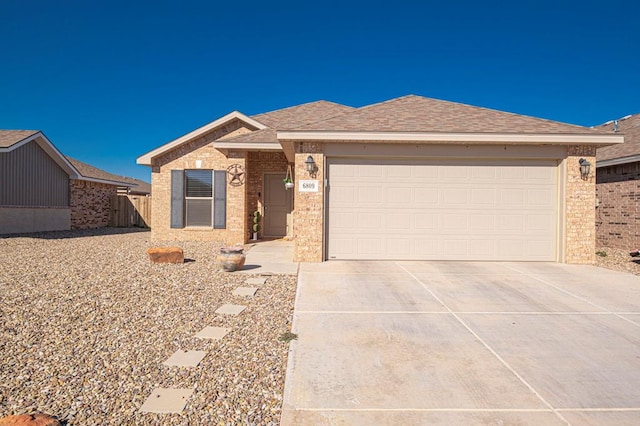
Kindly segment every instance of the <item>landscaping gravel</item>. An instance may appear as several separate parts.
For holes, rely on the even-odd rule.
[[[158,424],[210,425],[225,424],[278,424],[281,411],[288,347],[279,337],[290,330],[297,279],[293,276],[271,275],[252,298],[235,296],[231,293],[252,275],[220,272],[215,269],[215,257],[220,245],[208,242],[153,242],[149,232],[105,229],[98,231],[73,231],[0,238],[0,416],[37,412],[49,413],[70,424],[96,425],[103,424],[131,425]],[[151,414],[138,411],[155,387],[195,388],[182,414]],[[181,246],[188,261],[183,264],[151,264],[145,254],[148,246]],[[207,351],[207,355],[197,368],[164,367],[163,362],[176,351],[185,349]],[[207,326],[229,327],[232,331],[219,341],[197,339],[194,335]],[[224,303],[247,305],[247,309],[237,317],[217,315],[213,312]]]
[[[636,275],[640,275],[640,258],[636,257],[631,257],[629,253],[636,250],[633,248],[626,250],[607,248],[603,247],[598,249],[596,253],[596,266],[624,272],[628,272]]]

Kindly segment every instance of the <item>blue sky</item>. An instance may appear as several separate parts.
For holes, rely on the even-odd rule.
[[[150,169],[134,164],[137,157],[235,109],[250,115],[321,99],[359,107],[410,93],[588,126],[640,112],[640,7],[637,2],[551,1],[374,1],[154,1],[0,0],[0,129],[41,129],[64,154],[114,173],[150,180]]]

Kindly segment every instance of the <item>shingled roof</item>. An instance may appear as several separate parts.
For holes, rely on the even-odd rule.
[[[640,156],[640,114],[630,115],[618,120],[618,132],[614,132],[615,122],[611,121],[596,127],[598,129],[613,134],[622,134],[624,137],[624,143],[605,147],[597,149],[597,162],[601,162],[610,160],[621,159],[628,157]]]
[[[353,110],[353,107],[327,101],[322,100],[276,110],[251,116],[256,120],[273,129],[282,130],[298,129],[302,126],[322,120],[338,116]]]
[[[135,186],[136,184],[130,182],[129,178],[112,174],[88,164],[72,158],[66,157],[71,163],[80,173],[80,179],[85,178],[111,182],[120,186]]]
[[[532,134],[599,134],[603,131],[554,121],[447,101],[411,95],[401,97],[356,109],[341,115],[299,127],[296,130],[308,131],[383,132],[431,132],[454,133],[503,133]]]
[[[40,131],[34,130],[0,130],[0,148],[8,148],[17,143],[39,132]]]

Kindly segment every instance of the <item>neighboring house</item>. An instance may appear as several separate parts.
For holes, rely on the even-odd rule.
[[[597,149],[597,202],[596,214],[597,244],[601,247],[617,248],[627,250],[637,250],[640,246],[640,114],[636,114],[606,123],[596,128],[611,134],[619,134],[624,135],[624,143],[617,145]]]
[[[309,262],[337,259],[527,260],[592,263],[595,255],[595,178],[580,175],[580,158],[595,163],[596,147],[623,142],[622,136],[578,126],[472,106],[411,95],[359,108],[320,101],[251,116],[235,111],[137,158],[138,163],[152,167],[153,208],[152,231],[156,239],[221,240],[228,244],[244,243],[249,239],[254,211],[261,211],[263,237],[295,236],[295,260]],[[286,191],[283,182],[290,168],[295,187]]]
[[[135,186],[134,183],[79,161],[65,157],[42,132],[30,130],[0,130],[0,234],[95,228],[109,226],[110,212],[110,196],[117,194],[118,188]]]

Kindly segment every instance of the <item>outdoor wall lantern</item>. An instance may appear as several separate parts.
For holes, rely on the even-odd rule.
[[[591,163],[587,160],[583,158],[579,159],[580,169],[581,176],[583,180],[587,180],[589,176],[590,172]]]
[[[316,164],[312,156],[310,155],[309,155],[305,162],[305,168],[307,172],[311,175],[312,174],[316,171]]]

